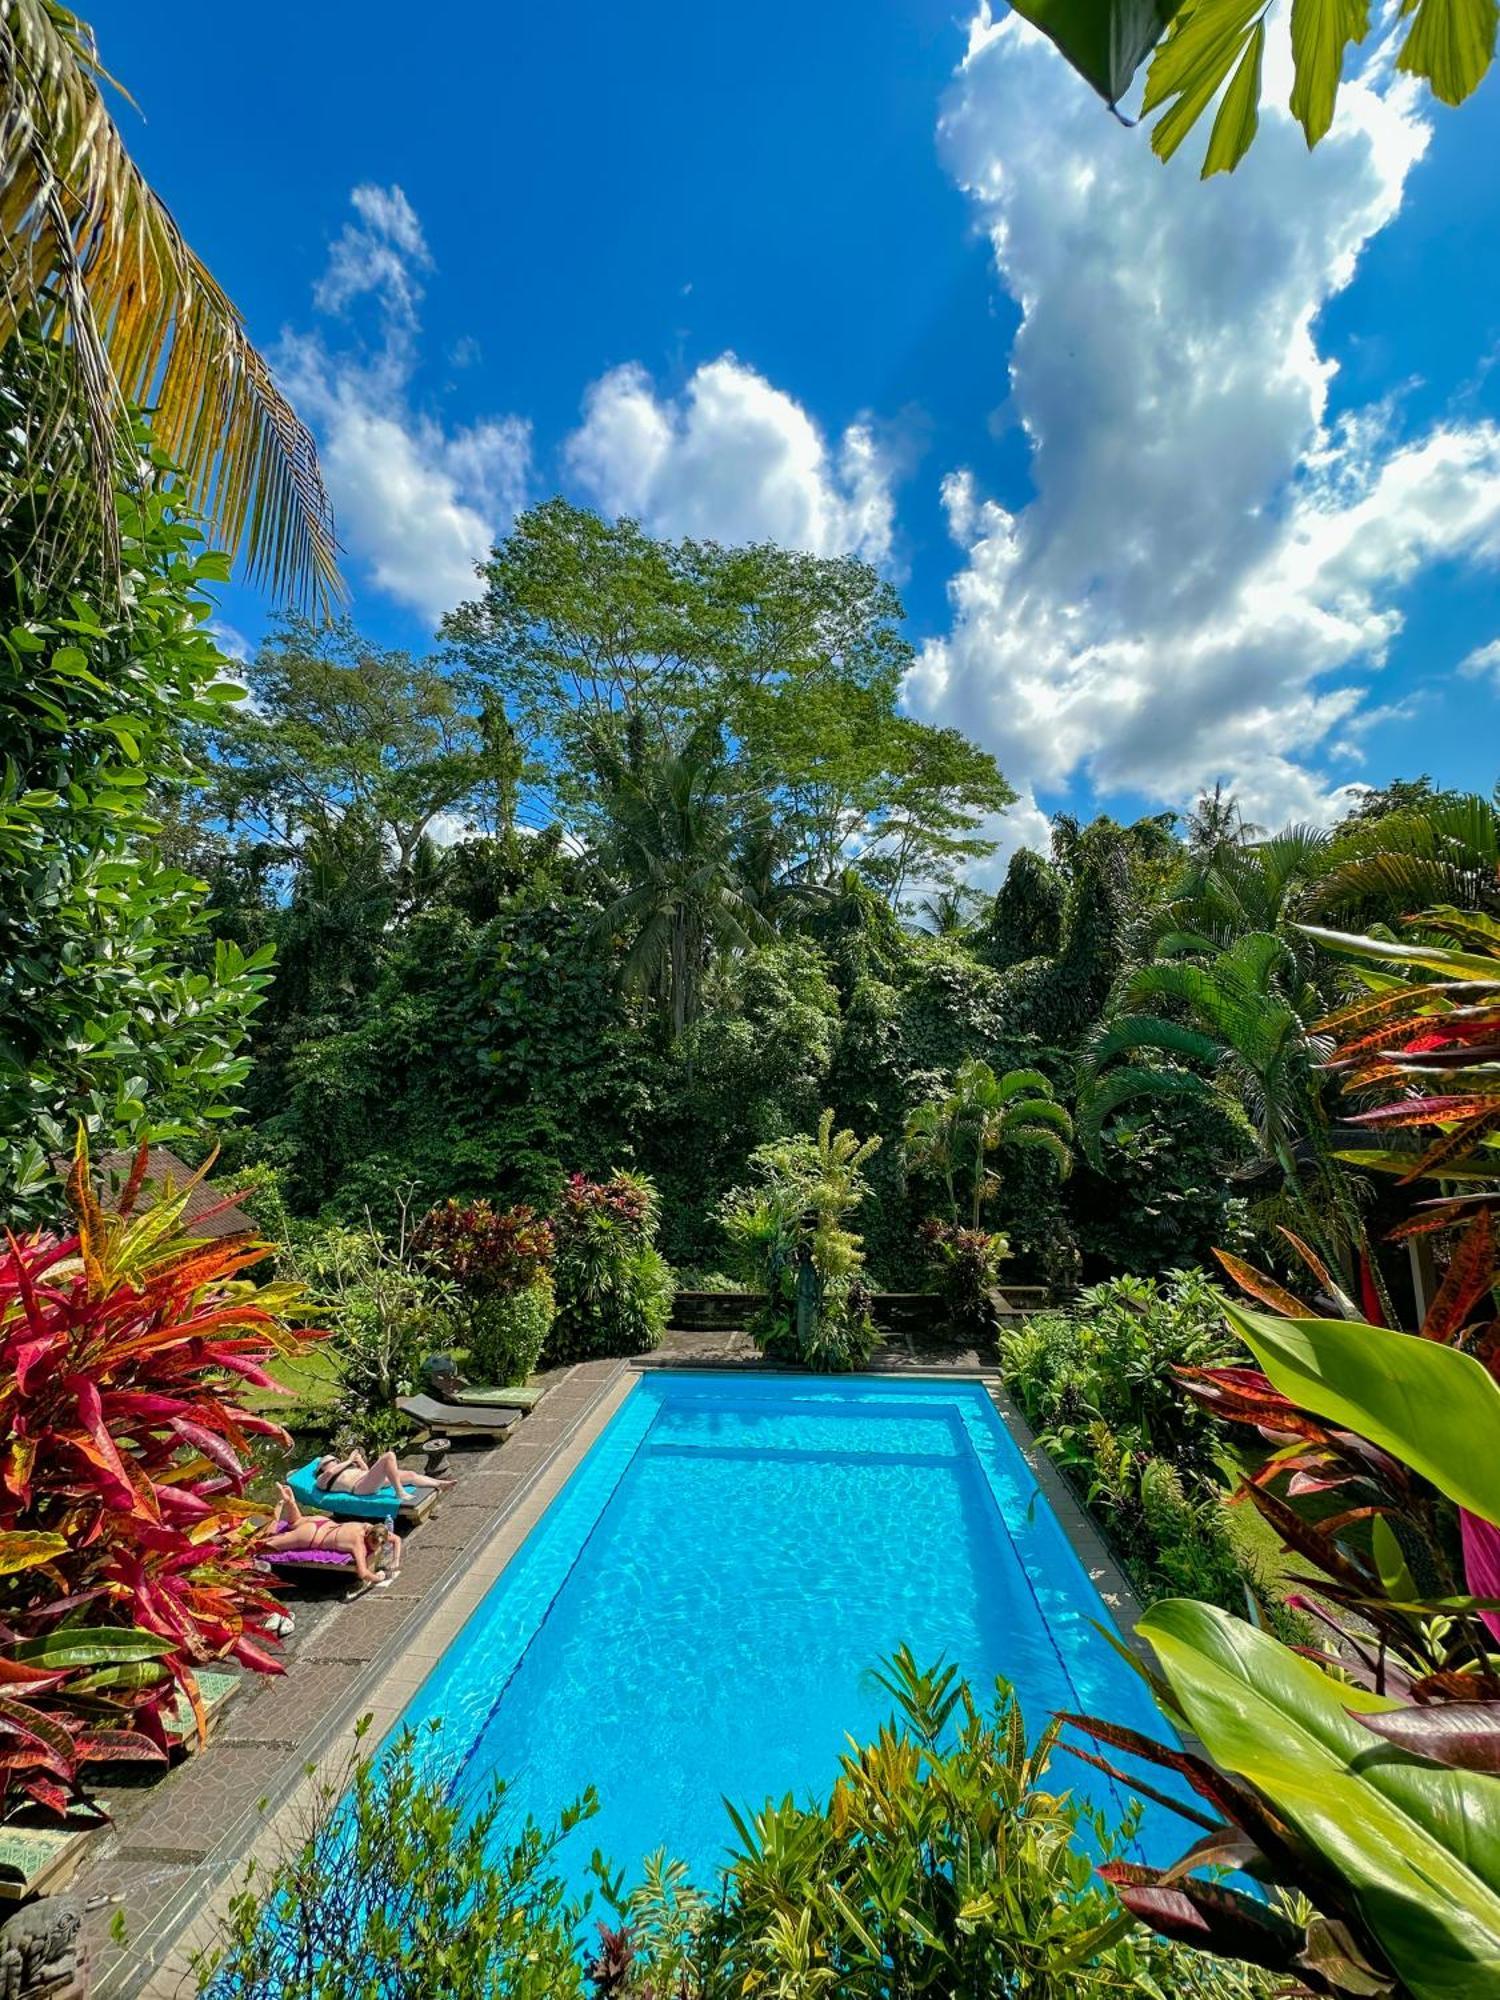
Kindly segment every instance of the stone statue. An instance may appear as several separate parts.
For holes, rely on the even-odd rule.
[[[77,1899],[53,1896],[27,1905],[0,1926],[0,2000],[86,2000],[89,1988],[88,1951],[82,1939],[83,1909]]]

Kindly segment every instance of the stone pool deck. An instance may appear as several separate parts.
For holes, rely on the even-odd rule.
[[[450,1462],[461,1483],[406,1542],[400,1577],[391,1587],[352,1598],[297,1592],[287,1602],[296,1619],[284,1677],[247,1676],[206,1746],[156,1782],[111,1786],[99,1794],[114,1823],[87,1848],[73,1893],[100,1902],[87,1918],[98,2000],[186,2000],[197,1991],[190,1956],[210,1943],[251,1858],[262,1863],[296,1835],[315,1785],[344,1768],[356,1719],[369,1714],[374,1741],[390,1727],[624,1398],[639,1366],[764,1370],[766,1365],[743,1334],[678,1332],[638,1362],[598,1361],[561,1371],[536,1409],[506,1443],[492,1448],[454,1448]],[[914,1348],[895,1340],[870,1363],[872,1372],[981,1377],[1122,1631],[1130,1637],[1139,1609],[1127,1583],[1073,1497],[976,1353],[964,1348]],[[124,1919],[125,1942],[110,1936],[117,1914]]]

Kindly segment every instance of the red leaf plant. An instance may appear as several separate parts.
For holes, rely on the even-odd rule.
[[[287,1325],[292,1288],[257,1285],[244,1275],[265,1257],[265,1245],[247,1234],[206,1240],[183,1234],[183,1214],[194,1181],[136,1211],[146,1163],[143,1150],[116,1213],[105,1213],[93,1193],[82,1141],[66,1185],[73,1233],[9,1237],[0,1258],[0,1747],[0,1802],[11,1787],[58,1811],[77,1800],[82,1766],[125,1757],[165,1758],[168,1713],[181,1695],[203,1730],[196,1669],[229,1658],[257,1671],[280,1672],[271,1624],[278,1608],[253,1553],[263,1511],[246,1498],[252,1438],[290,1442],[280,1426],[244,1406],[247,1388],[275,1389],[267,1363],[303,1352],[317,1334]]]

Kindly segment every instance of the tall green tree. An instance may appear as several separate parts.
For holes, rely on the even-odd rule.
[[[990,756],[952,730],[937,730],[900,713],[899,688],[912,658],[899,597],[873,569],[851,557],[823,558],[762,544],[741,548],[654,539],[629,519],[611,523],[558,499],[524,513],[482,571],[485,595],[450,615],[444,630],[462,660],[501,702],[528,756],[548,774],[541,807],[586,832],[600,809],[601,758],[631,725],[657,749],[673,755],[703,723],[720,728],[740,805],[754,826],[774,822],[778,873],[825,886],[854,864],[898,901],[909,885],[947,883],[964,863],[994,851],[988,823],[1015,798]]]
[[[654,998],[674,1038],[696,1017],[704,978],[716,954],[771,939],[771,926],[751,900],[735,865],[733,789],[721,735],[711,723],[698,724],[680,750],[661,749],[639,722],[632,722],[621,750],[602,746],[597,760],[602,796],[601,859],[626,885],[599,918],[599,934],[624,942],[623,981],[627,988]]]
[[[99,1147],[197,1135],[228,1112],[249,1065],[243,1046],[247,1020],[259,1002],[271,953],[211,941],[204,883],[159,855],[151,796],[181,788],[191,776],[182,738],[187,726],[206,726],[240,693],[205,627],[213,606],[204,588],[225,576],[225,558],[204,551],[197,526],[181,516],[147,429],[136,427],[137,476],[113,496],[120,539],[115,554],[76,555],[70,590],[30,573],[34,521],[22,505],[0,510],[0,1075],[0,1214],[24,1221],[56,1190],[47,1156],[70,1151],[78,1124]],[[0,352],[0,401],[12,419],[0,424],[0,490],[14,496],[35,474],[35,440],[26,433],[29,389],[59,364],[47,351],[15,342]],[[74,460],[65,448],[53,469],[66,489]]]
[[[397,879],[413,868],[423,841],[446,827],[503,835],[513,823],[524,763],[500,704],[460,670],[368,642],[346,621],[322,627],[296,615],[286,617],[241,671],[250,699],[226,715],[207,740],[211,782],[206,801],[209,813],[274,862],[295,870],[311,855],[326,859],[373,841],[384,848]]]

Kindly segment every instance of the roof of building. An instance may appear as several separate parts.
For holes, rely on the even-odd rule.
[[[206,1179],[194,1186],[187,1199],[183,1220],[185,1233],[201,1237],[216,1237],[259,1232],[254,1219],[239,1206],[219,1207],[225,1196]],[[193,1170],[166,1146],[150,1146],[142,1196],[161,1190],[169,1183],[178,1192],[192,1179]],[[137,1157],[132,1149],[114,1149],[98,1154],[93,1163],[96,1183],[106,1203],[116,1204]]]

